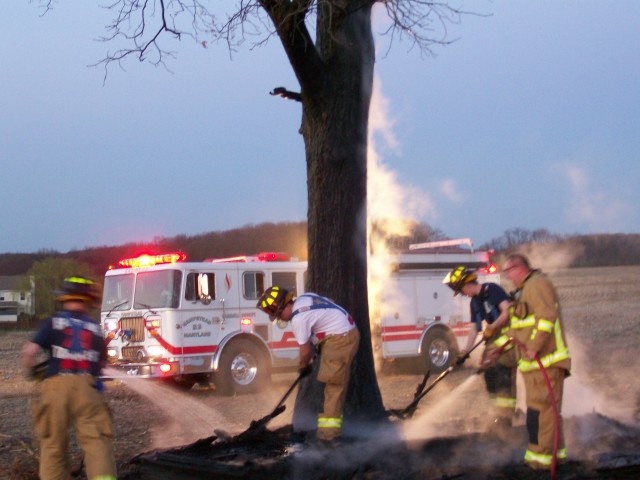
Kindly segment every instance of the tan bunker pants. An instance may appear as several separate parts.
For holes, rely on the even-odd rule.
[[[324,394],[324,411],[319,414],[317,436],[320,440],[332,440],[340,437],[342,425],[342,416],[350,375],[351,365],[359,346],[360,335],[356,327],[342,335],[328,335],[320,344],[320,365],[317,377],[318,382],[325,383]]]
[[[96,379],[90,375],[57,375],[44,380],[42,387],[42,397],[35,409],[35,427],[40,439],[40,461],[39,474],[41,480],[67,480],[71,478],[68,457],[69,433],[69,424],[73,422],[78,443],[83,452],[87,476],[89,480],[116,480],[116,465],[112,441],[113,437],[113,428],[111,414],[103,394],[96,389]]]
[[[546,382],[540,370],[523,373],[526,391],[527,415],[527,428],[529,436],[529,442],[525,457],[525,462],[534,469],[550,469],[552,464],[552,458],[556,425],[557,420],[559,433],[557,459],[560,463],[565,460],[567,456],[564,440],[561,409],[563,396],[563,387],[566,371],[562,368],[550,367],[546,369],[558,409],[558,418],[556,419],[551,399]]]

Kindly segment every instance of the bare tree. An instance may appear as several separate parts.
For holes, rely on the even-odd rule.
[[[222,2],[189,0],[112,0],[107,7],[113,10],[114,18],[104,39],[121,45],[103,60],[104,65],[118,64],[130,57],[160,65],[175,54],[163,46],[165,37],[190,37],[200,43],[223,40],[232,51],[249,38],[259,38],[258,44],[277,36],[281,42],[299,84],[300,93],[281,87],[274,89],[273,94],[302,102],[302,122],[300,130],[305,142],[308,189],[308,230],[309,252],[308,289],[330,297],[347,308],[356,320],[362,335],[361,347],[356,360],[356,371],[347,401],[347,408],[369,418],[382,416],[384,411],[375,375],[370,335],[367,286],[366,239],[367,131],[375,58],[372,17],[373,0],[238,0],[230,13],[220,12]],[[380,2],[390,19],[388,31],[389,45],[398,40],[409,40],[409,45],[429,54],[433,45],[446,43],[446,24],[458,21],[461,11],[445,3],[422,0],[388,0]],[[51,8],[54,0],[41,0],[45,8]]]

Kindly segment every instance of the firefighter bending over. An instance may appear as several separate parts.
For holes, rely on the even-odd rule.
[[[68,432],[70,423],[74,425],[78,443],[84,453],[87,478],[91,480],[116,480],[116,466],[113,445],[113,427],[110,411],[102,392],[102,385],[98,377],[106,361],[106,350],[100,324],[87,315],[97,298],[92,280],[78,276],[66,278],[63,282],[61,290],[57,292],[57,299],[62,305],[62,310],[47,319],[30,342],[23,347],[22,364],[32,374],[38,354],[43,350],[49,353],[48,363],[43,375],[41,400],[35,409],[35,428],[40,440],[40,455],[39,476],[42,480],[71,478],[69,462],[67,456],[69,440]]]
[[[492,427],[496,428],[498,432],[505,428],[511,427],[516,405],[516,372],[515,353],[512,345],[503,346],[508,338],[504,335],[509,327],[509,315],[510,297],[500,285],[488,282],[479,284],[474,270],[459,266],[450,272],[443,281],[454,291],[454,296],[460,294],[470,297],[471,328],[466,347],[458,356],[457,364],[461,365],[468,357],[468,353],[474,343],[478,333],[481,332],[486,345],[482,355],[481,367],[483,371],[486,388],[493,401],[495,416]],[[483,332],[483,319],[487,325]],[[495,358],[499,351],[501,356]]]
[[[551,281],[538,270],[532,269],[527,258],[519,253],[508,256],[502,272],[516,287],[512,309],[510,334],[517,345],[518,358],[518,368],[523,375],[526,392],[527,416],[526,423],[529,436],[529,442],[524,461],[532,468],[550,470],[552,466],[554,453],[558,462],[564,461],[567,456],[564,443],[561,410],[564,380],[569,374],[571,366],[570,356],[562,326],[561,312],[557,293]],[[559,434],[557,451],[553,451],[556,426]],[[544,368],[550,383],[548,387],[540,365]],[[554,409],[554,402],[557,407],[557,413]]]
[[[347,311],[326,298],[312,293],[306,293],[293,300],[293,293],[277,286],[272,286],[265,291],[258,303],[258,308],[268,314],[271,320],[276,319],[291,322],[295,337],[300,347],[300,375],[307,375],[311,373],[311,363],[313,359],[313,343],[319,353],[319,367],[316,380],[324,384],[324,402],[323,411],[319,414],[317,422],[317,438],[321,441],[337,441],[341,435],[343,410],[350,377],[351,365],[358,349],[360,336],[354,321]]]

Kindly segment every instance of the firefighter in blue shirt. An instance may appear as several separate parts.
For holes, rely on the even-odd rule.
[[[67,455],[69,440],[68,432],[70,424],[74,425],[78,443],[83,451],[88,480],[113,480],[117,479],[113,439],[113,425],[109,408],[103,395],[99,375],[106,362],[106,348],[100,325],[87,314],[97,299],[92,281],[83,277],[75,276],[64,279],[57,297],[63,309],[47,319],[32,339],[23,347],[22,364],[31,373],[39,353],[45,351],[49,356],[48,363],[43,374],[41,399],[35,410],[35,428],[40,440],[40,456],[39,475],[42,480],[71,478]]]
[[[501,343],[506,337],[501,332],[509,328],[509,317],[510,297],[500,285],[493,283],[479,284],[474,270],[460,266],[451,271],[442,281],[454,291],[454,295],[462,294],[470,298],[471,328],[466,347],[458,356],[458,365],[462,364],[468,357],[468,353],[471,347],[475,342],[478,332],[482,332],[486,345],[482,355],[481,367],[484,372],[484,377],[487,390],[492,399],[496,414],[493,422],[498,429],[511,426],[516,404],[516,364],[511,345],[508,346],[509,350],[501,354],[497,361],[492,354],[500,351]],[[483,319],[486,325],[483,331]]]

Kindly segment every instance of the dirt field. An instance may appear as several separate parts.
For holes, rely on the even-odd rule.
[[[550,273],[559,292],[574,365],[573,374],[567,381],[563,410],[565,417],[585,415],[594,411],[636,426],[640,423],[640,358],[636,352],[640,339],[640,267],[616,267],[609,268],[560,270]],[[215,428],[235,434],[247,428],[250,422],[270,412],[294,378],[290,375],[277,375],[268,393],[235,397],[218,396],[213,388],[196,387],[188,393],[144,380],[114,381],[107,384],[106,394],[109,398],[116,425],[116,450],[118,463],[122,465],[139,453],[153,449],[181,445],[212,434]],[[37,396],[35,385],[25,381],[18,364],[20,348],[32,333],[28,332],[0,332],[0,463],[4,466],[0,473],[1,479],[36,479],[37,445],[31,431],[30,406]],[[473,358],[461,369],[453,372],[425,398],[413,420],[406,424],[405,438],[421,438],[479,432],[487,427],[482,411],[488,404],[483,384],[475,373]],[[410,401],[421,376],[408,374],[379,375],[379,382],[386,409],[404,408]],[[270,423],[270,428],[290,423],[292,404],[290,400],[287,411]],[[72,451],[72,464],[77,467],[82,459],[75,445]],[[578,457],[586,452],[570,452]]]

